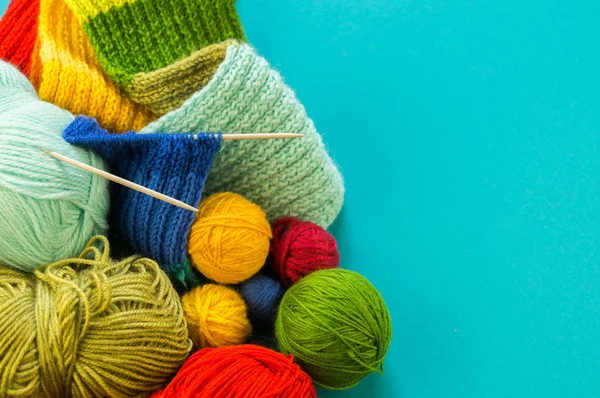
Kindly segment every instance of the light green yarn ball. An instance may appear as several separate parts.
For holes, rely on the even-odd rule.
[[[380,294],[370,282],[359,274],[351,271],[339,269],[329,269],[315,272],[301,279],[286,292],[281,302],[275,325],[275,331],[278,344],[282,352],[293,355],[303,369],[309,374],[316,384],[326,388],[338,390],[353,387],[371,372],[382,373],[384,358],[387,352],[391,337],[391,321],[389,312]]]
[[[72,146],[63,140],[62,132],[74,118],[71,114],[51,104],[39,100],[29,81],[11,65],[0,61],[0,264],[30,272],[37,267],[62,259],[74,257],[81,251],[92,236],[106,232],[109,197],[106,180],[54,159],[38,148],[45,148],[101,169],[106,169],[100,157],[89,151]]]

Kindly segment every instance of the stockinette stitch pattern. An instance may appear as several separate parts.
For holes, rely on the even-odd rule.
[[[94,119],[79,116],[64,130],[63,138],[71,144],[84,146],[93,150],[106,160],[113,172],[121,177],[182,201],[192,206],[198,206],[211,163],[220,146],[220,135],[199,135],[196,140],[188,136],[171,134],[141,135],[132,132],[121,135],[112,135],[100,127]],[[175,206],[128,188],[119,185],[113,187],[110,215],[111,228],[137,252],[155,260],[169,273],[178,273],[177,268],[185,266],[186,248],[189,232],[195,216],[193,212]]]
[[[39,10],[39,2],[28,0],[12,0],[0,22],[0,58],[18,67],[25,75],[29,74],[33,52],[37,34],[37,29]]]
[[[304,137],[300,139],[257,141],[223,141],[221,150],[215,158],[206,185],[204,194],[208,195],[219,192],[235,192],[262,207],[270,221],[283,217],[294,216],[327,227],[334,221],[343,203],[344,189],[342,177],[336,166],[327,153],[321,137],[292,90],[286,86],[278,72],[270,68],[269,64],[249,46],[236,44],[228,46],[227,55],[208,85],[196,93],[179,108],[163,116],[143,129],[140,133],[157,133],[206,131],[228,133],[272,133],[279,132],[304,133]]]
[[[103,127],[115,132],[123,132],[141,128],[157,117],[142,106],[131,101],[125,93],[111,81],[109,77],[104,73],[98,63],[93,50],[80,24],[63,0],[32,0],[32,3],[40,3],[39,28],[35,54],[32,67],[31,77],[41,99],[53,103],[75,114],[81,114],[96,118]]]
[[[94,48],[101,65],[111,78],[128,93],[133,100],[146,106],[158,114],[163,114],[179,106],[196,91],[206,84],[224,58],[230,39],[244,40],[244,33],[235,8],[235,0],[65,0],[81,23]]]

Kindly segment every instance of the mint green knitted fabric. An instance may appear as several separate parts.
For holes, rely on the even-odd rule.
[[[337,216],[343,203],[344,189],[342,177],[333,161],[327,153],[321,137],[292,90],[284,83],[279,73],[271,68],[268,63],[246,44],[233,44],[228,47],[225,59],[210,82],[178,108],[143,129],[141,133],[197,132],[248,133],[305,133],[304,137],[300,139],[253,141],[223,141],[221,150],[215,158],[205,186],[204,196],[219,192],[232,191],[261,206],[271,221],[288,215],[315,222],[324,227],[329,226]]]

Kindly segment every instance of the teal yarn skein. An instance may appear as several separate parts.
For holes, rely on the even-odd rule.
[[[72,146],[63,140],[62,132],[74,119],[73,115],[51,104],[41,101],[29,81],[16,68],[0,60],[0,264],[30,272],[39,266],[74,257],[81,252],[91,237],[105,233],[108,227],[106,219],[109,205],[108,185],[106,180],[56,160],[40,150],[42,148],[55,151],[71,158],[101,169],[107,168],[101,158],[92,152]]]
[[[351,271],[339,269],[329,269],[315,272],[301,279],[286,292],[281,302],[275,324],[275,331],[277,342],[281,351],[286,354],[293,354],[303,370],[309,374],[316,384],[328,389],[339,390],[355,386],[366,376],[372,372],[382,373],[384,358],[387,352],[391,337],[391,319],[387,308],[380,294],[368,280],[359,274]]]

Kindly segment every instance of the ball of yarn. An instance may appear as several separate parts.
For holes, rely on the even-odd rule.
[[[258,274],[241,284],[240,292],[247,305],[251,317],[264,324],[271,324],[273,323],[279,302],[284,292],[283,286],[276,280],[266,275]]]
[[[282,352],[293,354],[301,366],[313,379],[317,384],[329,389],[342,389],[351,387],[359,383],[361,379],[372,372],[382,373],[383,363],[391,337],[391,319],[387,308],[380,294],[368,280],[355,272],[339,269],[317,271],[303,278],[289,289],[283,297],[276,319],[275,330],[277,341]]]
[[[301,370],[299,366],[295,364],[291,355],[285,355],[263,347],[252,345],[242,345],[240,346],[202,349],[191,356],[168,386],[163,390],[155,392],[150,398],[206,398],[221,397],[244,398],[273,397],[316,398],[315,388],[309,376]]]
[[[155,262],[147,258],[131,257],[115,263],[109,257],[109,244],[105,237],[95,237],[78,258],[68,259],[40,268],[32,275],[0,266],[0,389],[2,395],[36,397],[120,397],[143,396],[165,385],[187,359],[191,347],[180,302],[167,277]],[[98,250],[94,243],[104,247]]]
[[[291,286],[301,278],[317,270],[335,268],[339,267],[340,259],[337,243],[334,237],[321,227],[314,223],[293,218],[283,218],[274,222],[272,226],[273,237],[270,249],[270,264],[282,283],[287,286]]]
[[[62,139],[62,132],[74,119],[71,114],[53,105],[39,100],[32,86],[23,75],[7,63],[0,61],[0,204],[0,264],[14,267],[26,271],[32,271],[36,267],[78,255],[92,236],[106,232],[109,198],[106,180],[57,160],[40,150],[42,148],[54,151],[97,168],[106,169],[100,157],[90,151],[71,146]]]
[[[269,243],[271,236],[271,229],[264,212],[256,205],[237,194],[231,193],[221,193],[213,195],[201,202],[197,219],[192,226],[188,243],[188,249],[193,265],[208,278],[221,283],[234,284],[244,281],[258,272],[264,264],[269,252]]]
[[[212,284],[208,284],[203,286],[199,286],[184,294],[182,300],[183,308],[190,336],[196,348],[229,346],[242,344],[251,332],[251,326],[247,316],[247,309],[243,299],[236,291],[227,287]]]

